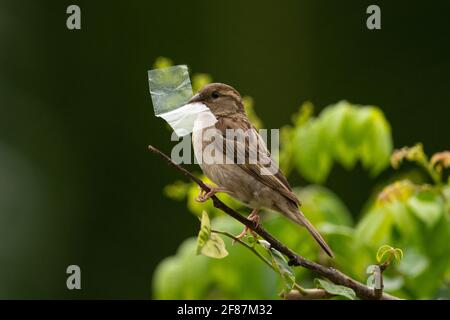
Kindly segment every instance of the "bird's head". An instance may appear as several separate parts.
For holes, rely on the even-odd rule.
[[[239,92],[232,87],[228,85],[220,83],[212,83],[205,86],[196,94],[189,100],[189,103],[199,102],[204,104],[210,109],[213,114],[217,116],[221,115],[239,113],[244,113],[244,109],[242,99]]]

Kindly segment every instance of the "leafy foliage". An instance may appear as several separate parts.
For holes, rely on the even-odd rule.
[[[264,227],[292,249],[306,257],[335,266],[347,274],[364,283],[370,275],[365,273],[368,266],[391,259],[398,259],[383,274],[384,290],[404,298],[449,298],[450,260],[450,180],[445,174],[450,162],[449,152],[440,152],[428,158],[420,144],[392,152],[391,129],[381,110],[377,107],[355,105],[342,101],[324,109],[317,117],[313,116],[313,105],[306,102],[292,118],[291,124],[284,126],[281,131],[281,150],[279,160],[285,174],[296,173],[316,184],[293,188],[302,202],[302,211],[324,235],[337,257],[331,261],[323,255],[308,233],[278,214],[267,212],[262,213]],[[244,241],[268,261],[264,263],[240,244],[231,245],[229,238],[223,240],[229,254],[222,259],[212,259],[196,253],[198,246],[194,238],[183,241],[175,255],[162,261],[154,274],[154,297],[161,299],[198,299],[209,298],[232,299],[262,299],[277,298],[279,292],[291,289],[295,283],[311,287],[315,285],[343,298],[355,299],[354,292],[321,279],[314,280],[314,275],[302,268],[291,269],[281,255],[251,238]],[[398,170],[406,160],[418,166],[398,179],[395,175],[368,201],[360,214],[350,212],[339,196],[323,185],[336,162],[350,171],[359,161],[373,178],[390,164]],[[203,211],[207,212],[215,229],[238,235],[243,227],[213,207],[211,201],[201,204],[194,201],[199,188],[192,183],[176,182],[163,190],[172,199],[186,201],[189,211],[200,217]],[[246,97],[246,106],[254,124],[263,125],[254,112],[252,99]],[[212,79],[203,73],[200,77],[193,76],[193,86],[196,90]],[[226,195],[220,194],[222,200],[236,210],[244,210],[241,204]],[[419,183],[413,176],[418,172],[427,174],[432,184]],[[203,241],[208,242],[212,234],[205,229],[207,222],[202,219]],[[360,217],[357,222],[351,217]]]
[[[376,257],[376,259],[379,264],[382,263],[389,263],[394,259],[398,261],[400,261],[403,257],[403,252],[402,250],[398,248],[394,248],[388,245],[382,245],[378,250]]]
[[[362,165],[374,176],[387,167],[392,149],[392,143],[390,127],[380,109],[372,106],[360,106],[351,104],[345,101],[341,101],[335,105],[328,106],[317,118],[311,118],[294,130],[295,144],[302,148],[295,148],[294,155],[299,173],[312,182],[323,183],[332,169],[333,162],[339,163],[347,169],[353,168],[357,161],[361,161]]]
[[[157,268],[153,277],[153,294],[155,298],[162,299],[221,299],[225,298],[234,299],[272,299],[277,298],[278,294],[283,287],[282,281],[279,275],[273,271],[270,267],[263,263],[246,248],[238,244],[232,245],[231,240],[227,238],[223,239],[229,253],[224,259],[214,259],[201,255],[196,255],[197,239],[188,237],[180,246],[175,255],[164,259]],[[212,228],[219,230],[226,230],[234,235],[242,231],[242,225],[227,217],[223,216],[212,219]]]
[[[331,282],[327,280],[319,279],[315,279],[317,286],[318,287],[323,289],[329,293],[335,295],[341,296],[346,298],[350,300],[354,300],[356,299],[356,295],[353,289],[343,286],[334,284]]]
[[[269,253],[271,258],[271,262],[274,269],[276,271],[279,273],[283,281],[285,294],[294,288],[295,280],[295,275],[292,269],[288,264],[286,259],[280,252],[275,249],[266,246],[267,250]]]

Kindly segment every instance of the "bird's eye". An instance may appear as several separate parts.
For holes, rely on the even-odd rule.
[[[213,97],[211,98],[217,99],[220,95],[217,91],[213,91],[215,92],[212,92],[211,96]]]

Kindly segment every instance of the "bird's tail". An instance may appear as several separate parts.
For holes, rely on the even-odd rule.
[[[308,230],[315,240],[327,254],[329,256],[333,259],[334,255],[331,249],[324,239],[318,231],[308,220],[301,211],[297,209],[294,215],[293,214],[289,214],[289,216],[292,220],[301,225],[306,227],[307,231]]]

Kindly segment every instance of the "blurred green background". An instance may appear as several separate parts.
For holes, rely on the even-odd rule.
[[[377,1],[382,10],[382,30],[370,31],[365,26],[366,8],[373,1],[288,1],[262,3],[258,1],[126,2],[94,1],[10,1],[0,0],[0,179],[0,298],[150,298],[153,271],[159,261],[175,252],[180,242],[198,232],[198,219],[188,213],[185,203],[172,201],[163,195],[162,188],[180,177],[146,149],[149,143],[170,151],[170,133],[162,120],[154,117],[148,88],[147,71],[158,56],[168,56],[178,64],[188,64],[193,71],[209,73],[217,81],[232,85],[242,93],[253,97],[257,113],[267,128],[277,128],[289,123],[291,116],[304,101],[313,101],[317,112],[327,105],[345,99],[351,102],[380,106],[392,127],[395,147],[422,142],[429,155],[449,147],[450,53],[450,29],[446,15],[450,5],[443,2]],[[373,180],[359,166],[350,173],[336,165],[326,183],[346,204],[354,214],[360,211],[376,184],[391,174],[390,169]],[[66,27],[66,7],[71,4],[80,5],[82,14],[82,30],[69,32]],[[82,291],[66,290],[66,266],[78,264],[82,271]],[[307,184],[298,174],[289,178],[294,186]]]

